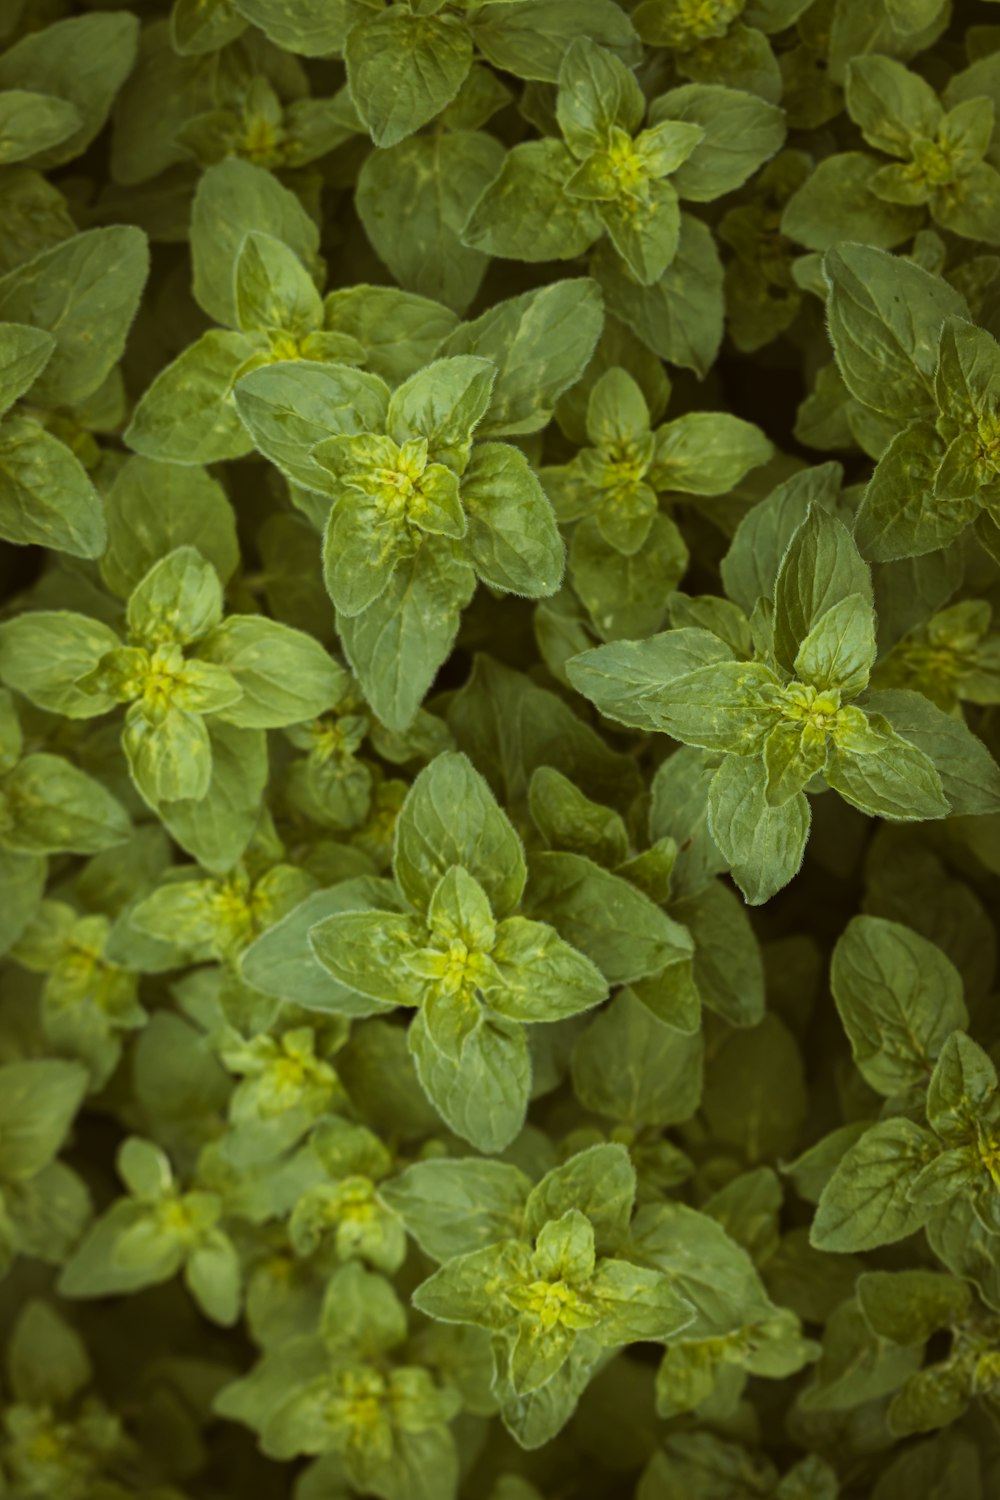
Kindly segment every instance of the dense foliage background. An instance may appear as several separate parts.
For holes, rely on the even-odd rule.
[[[1000,636],[993,623],[1000,551],[1000,10],[924,0],[185,0],[169,4],[0,0],[0,1333],[0,1493],[22,1500],[752,1500],[984,1500],[1000,1492],[1000,1034],[995,997],[1000,845]]]

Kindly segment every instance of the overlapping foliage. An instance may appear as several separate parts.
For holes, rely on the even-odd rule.
[[[1000,856],[1000,136],[1000,29],[987,5],[919,0],[199,0],[0,0],[0,952],[1,1493],[22,1500],[849,1500],[986,1500],[1000,1489],[1000,1038],[995,985]]]

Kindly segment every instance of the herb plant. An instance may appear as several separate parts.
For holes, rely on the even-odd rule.
[[[0,1],[0,1494],[35,1500],[973,1500],[1000,1493],[1000,1028],[996,1016],[1000,858],[1000,31],[977,0],[39,0]]]

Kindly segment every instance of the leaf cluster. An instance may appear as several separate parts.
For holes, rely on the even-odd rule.
[[[1000,1032],[996,1006],[1000,803],[1000,32],[961,0],[64,0],[0,0],[0,1493],[30,1500],[982,1500],[1000,1492]]]

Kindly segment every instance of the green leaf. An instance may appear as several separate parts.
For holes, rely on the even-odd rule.
[[[133,451],[148,458],[183,464],[202,464],[240,457],[252,450],[252,442],[231,399],[234,380],[242,364],[253,354],[256,347],[253,339],[242,333],[211,329],[157,374],[138,403],[124,438]]]
[[[0,693],[0,775],[8,773],[16,764],[24,752],[24,735],[13,695],[3,689]]]
[[[937,492],[937,482],[944,447],[931,425],[918,421],[900,432],[883,452],[869,482],[857,513],[856,538],[866,557],[880,563],[929,554],[943,548],[960,536],[979,511],[977,501],[971,495],[952,497]]]
[[[5,412],[16,400],[27,392],[51,356],[56,344],[52,335],[43,330],[13,322],[0,325],[0,413]]]
[[[225,668],[242,690],[242,696],[230,707],[221,709],[221,718],[240,727],[269,729],[316,718],[337,703],[348,684],[344,671],[315,638],[285,624],[255,615],[236,615],[231,616],[199,642],[198,655],[202,659]]]
[[[936,203],[933,211],[936,221],[941,227],[965,238],[996,243],[1000,229],[1000,174],[989,162],[979,161],[968,166],[962,180],[963,193],[960,201],[951,202],[946,198]],[[967,157],[983,149],[984,129],[989,129],[989,115],[983,108],[989,101],[975,100],[957,107],[946,119],[943,133],[952,137],[949,145]],[[960,123],[957,117],[960,112],[967,117]]]
[[[217,1230],[211,1232],[193,1249],[185,1265],[184,1280],[196,1303],[207,1318],[225,1327],[232,1327],[239,1318],[241,1294],[241,1270],[239,1258],[235,1247],[227,1235]]]
[[[171,12],[170,27],[172,43],[179,54],[189,56],[213,52],[238,38],[246,28],[245,20],[227,0],[177,0]]]
[[[257,449],[278,466],[290,481],[327,495],[331,493],[331,473],[313,459],[311,450],[331,436],[383,429],[390,392],[381,379],[347,366],[298,361],[262,367],[240,378],[234,393],[235,406]]]
[[[363,908],[371,899],[362,876],[361,881],[347,879],[329,889],[315,892],[253,941],[240,957],[240,974],[246,983],[268,995],[311,1011],[358,1015],[377,1013],[382,1007],[377,1001],[373,1004],[336,978],[319,962],[309,934],[330,916]]]
[[[849,390],[863,404],[905,423],[933,411],[933,379],[942,320],[951,315],[968,316],[963,297],[942,280],[932,276],[912,262],[871,247],[847,244],[827,251],[823,267],[830,286],[828,309],[830,334],[840,371]]]
[[[702,998],[694,978],[694,961],[691,957],[668,966],[657,973],[632,982],[632,991],[658,1023],[686,1037],[698,1035],[702,1022]]]
[[[873,1335],[857,1303],[850,1299],[835,1310],[826,1326],[821,1357],[816,1367],[812,1383],[801,1396],[803,1409],[822,1412],[846,1411],[885,1396],[895,1390],[919,1367],[921,1349],[900,1347]]]
[[[577,1153],[547,1173],[531,1191],[524,1209],[524,1233],[533,1240],[549,1222],[574,1209],[583,1214],[593,1226],[597,1248],[612,1248],[622,1243],[628,1233],[636,1192],[636,1175],[626,1149],[619,1144],[603,1144]]]
[[[73,452],[34,420],[10,415],[0,425],[0,537],[17,544],[42,546],[83,558],[98,558],[106,543],[106,530],[101,498],[87,473]]]
[[[722,1335],[743,1324],[761,1320],[772,1313],[772,1306],[748,1253],[726,1231],[716,1219],[678,1202],[641,1206],[633,1222],[632,1241],[637,1259],[667,1274],[679,1293],[696,1308],[696,1320],[687,1335],[693,1339]]]
[[[773,451],[771,444],[754,425],[724,413],[691,412],[657,429],[653,474],[656,488],[700,495],[722,494],[736,486],[751,469],[768,461]]]
[[[295,336],[317,329],[322,322],[323,304],[312,278],[294,252],[280,240],[271,235],[250,230],[242,243],[235,267],[235,296],[238,326],[247,331],[281,330]]]
[[[775,583],[774,636],[775,654],[782,665],[792,671],[800,649],[813,629],[829,610],[851,596],[858,595],[869,605],[872,600],[872,588],[869,570],[846,527],[826,510],[814,504],[791,538],[781,563]]]
[[[86,1070],[75,1062],[46,1059],[6,1063],[0,1070],[0,1180],[11,1183],[29,1179],[43,1170],[60,1150],[87,1089],[88,1077]]]
[[[509,1377],[512,1389],[521,1398],[529,1397],[548,1385],[566,1363],[576,1337],[572,1331],[558,1323],[548,1330],[536,1323],[522,1323],[518,1328],[509,1355]]]
[[[597,1328],[597,1335],[605,1345],[612,1345],[637,1340],[666,1342],[693,1322],[694,1309],[673,1287],[666,1277],[623,1260],[607,1260],[599,1267],[593,1281],[593,1295],[601,1320]]]
[[[223,607],[222,586],[215,571],[193,546],[183,546],[175,549],[154,563],[130,594],[127,607],[127,621],[130,637],[151,650],[162,643],[173,642],[186,645],[198,640],[220,623]]]
[[[890,564],[876,564],[873,569],[880,637],[884,649],[895,644],[906,634],[932,617],[958,588],[959,547],[948,547],[945,552],[912,559],[903,559]]]
[[[159,721],[155,723],[146,717],[140,705],[133,705],[128,713],[122,735],[122,744],[135,785],[144,799],[154,807],[162,801],[190,800],[199,801],[208,794],[212,765],[211,742],[203,717],[171,706]]]
[[[85,231],[45,251],[0,278],[0,320],[30,325],[52,334],[56,348],[32,386],[33,401],[44,406],[71,405],[96,391],[121,356],[149,271],[149,253],[145,234],[131,226],[115,226]]]
[[[488,255],[463,243],[462,236],[471,203],[475,202],[501,170],[505,154],[499,142],[482,130],[465,130],[412,136],[394,146],[371,153],[362,165],[355,197],[356,208],[372,247],[402,287],[463,312],[475,297],[488,265]],[[444,348],[442,352],[477,352],[469,348]],[[398,233],[400,222],[408,225],[405,236]]]
[[[926,1213],[947,1212],[956,1200],[971,1198],[975,1208],[982,1167],[974,1153],[970,1152],[967,1145],[960,1145],[942,1151],[929,1161],[910,1188],[909,1195],[912,1203]]]
[[[421,1011],[416,1015],[408,1030],[408,1042],[420,1082],[431,1103],[451,1130],[488,1155],[504,1150],[521,1130],[525,1117],[531,1085],[531,1064],[523,1028],[518,1024],[483,1014],[464,1040],[457,1063],[438,1050],[430,1036]]]
[[[614,248],[635,280],[645,286],[656,285],[676,256],[680,227],[680,209],[677,194],[670,182],[655,180],[650,183],[648,202],[636,204],[630,200],[598,203],[598,213]],[[582,187],[575,176],[567,186],[567,192],[573,193]],[[657,131],[683,131],[685,127],[663,125]],[[689,139],[679,142],[679,148],[686,152]]]
[[[585,605],[595,629],[605,641],[639,639],[662,629],[670,589],[679,583],[689,563],[689,553],[681,532],[672,519],[662,513],[654,515],[644,542],[634,554],[626,555],[607,543],[595,518],[586,518],[574,527],[569,563],[574,591]]]
[[[174,1179],[169,1159],[165,1153],[151,1142],[137,1136],[129,1136],[122,1142],[117,1154],[116,1167],[119,1175],[130,1193],[144,1201],[151,1202],[163,1198],[172,1188]]]
[[[660,699],[653,709],[656,727],[684,743],[711,750],[731,751],[743,756],[752,756],[760,749],[774,722],[780,691],[779,682],[772,670],[762,662],[723,661],[677,677],[663,687]]]
[[[59,1404],[72,1401],[93,1379],[93,1370],[83,1340],[59,1315],[49,1303],[33,1298],[20,1311],[10,1337],[8,1356],[11,1386],[18,1400],[32,1405]]]
[[[765,792],[766,781],[763,764],[749,757],[727,755],[713,777],[709,790],[708,825],[713,839],[730,866],[734,879],[750,905],[762,905],[794,878],[801,865],[810,826],[810,805],[801,791],[779,806],[768,804]]]
[[[102,129],[119,90],[134,65],[139,34],[138,18],[124,11],[97,13],[60,20],[25,34],[0,57],[0,90],[26,90],[56,97],[74,107],[78,119],[72,132],[31,152],[31,164],[44,171],[81,155]]]
[[[986,1112],[997,1092],[997,1071],[989,1055],[973,1040],[957,1029],[951,1033],[943,1044],[928,1086],[927,1103],[927,1119],[933,1130],[944,1139],[953,1142],[963,1142],[968,1139],[970,1120]]]
[[[510,444],[482,442],[475,447],[461,483],[462,504],[469,520],[465,544],[468,556],[478,575],[491,586],[531,597],[544,597],[557,591],[565,567],[565,552],[552,509],[537,477],[522,453]]]
[[[484,888],[495,916],[504,917],[516,909],[524,889],[526,870],[520,839],[487,784],[464,754],[449,752],[438,755],[416,778],[397,818],[393,867],[401,889],[413,905],[426,911],[440,878],[453,866],[460,865]]]
[[[861,594],[851,594],[832,606],[820,616],[802,641],[793,663],[796,678],[821,690],[838,690],[846,698],[854,697],[866,686],[876,653],[875,617],[872,603]]]
[[[525,909],[552,926],[572,945],[587,955],[611,984],[628,983],[654,973],[689,956],[693,947],[689,934],[637,888],[619,876],[609,873],[580,854],[542,851],[529,857],[529,881],[525,897]]]
[[[943,1209],[932,1214],[926,1229],[928,1242],[936,1256],[957,1276],[961,1276],[974,1285],[989,1307],[996,1309],[998,1288],[996,1267],[993,1257],[994,1236],[977,1217],[973,1200],[969,1197],[952,1199]]]
[[[61,1263],[70,1256],[84,1232],[92,1211],[90,1194],[81,1177],[71,1168],[57,1159],[30,1180],[7,1186],[7,1198],[11,1209],[10,1220],[18,1246],[22,1253],[52,1265]]]
[[[982,1500],[986,1492],[982,1487],[981,1466],[977,1446],[960,1433],[949,1432],[928,1440],[904,1446],[888,1464],[873,1493],[873,1500],[905,1500],[914,1485],[933,1485],[939,1489],[944,1500],[956,1500],[965,1495]]]
[[[406,531],[392,522],[381,523],[376,507],[350,492],[343,493],[330,511],[323,540],[323,580],[327,593],[344,619],[354,618],[376,603],[386,591],[407,549]],[[431,487],[428,474],[423,479],[421,492],[424,500],[433,495],[435,519],[450,522],[453,533],[459,532],[464,521],[454,477],[448,470],[438,476],[444,484]],[[378,481],[377,458],[375,452],[365,451],[366,439],[358,441],[334,439],[317,447],[316,456],[325,466],[345,460],[350,463],[349,453],[359,451],[359,458],[371,460],[371,466],[357,471]],[[384,449],[390,440],[375,438],[372,442]],[[389,458],[395,459],[395,451],[390,447]]]
[[[961,423],[967,422],[970,414],[988,410],[993,386],[1000,363],[1000,347],[985,329],[975,327],[960,317],[951,317],[945,320],[941,332],[938,364],[935,382],[937,399],[940,410],[956,418]]]
[[[766,1014],[756,1026],[728,1034],[709,1070],[701,1106],[714,1137],[740,1152],[752,1163],[783,1156],[793,1150],[807,1112],[804,1069],[800,1050],[795,1038],[783,1021],[774,1012]]]
[[[874,194],[870,185],[884,163],[866,152],[850,151],[835,154],[818,162],[785,204],[781,220],[782,233],[813,251],[829,250],[847,239],[889,251],[907,241],[922,226],[923,209],[883,201]]]
[[[646,395],[636,379],[622,366],[612,365],[595,378],[587,394],[585,417],[586,435],[595,446],[605,451],[613,450],[616,443],[641,443],[650,430],[650,413]]]
[[[85,692],[75,685],[79,679],[92,672],[105,654],[119,648],[120,640],[113,630],[101,621],[68,611],[37,611],[19,615],[0,624],[0,677],[6,685],[20,692],[39,707],[72,718],[89,718],[107,712],[116,701],[105,694]]]
[[[221,873],[228,871],[248,846],[261,814],[261,801],[268,774],[267,744],[264,732],[235,728],[212,718],[207,725],[210,749],[210,777],[207,788],[201,798],[177,800],[161,804],[157,810],[165,826],[177,843],[208,870]]]
[[[764,1013],[764,975],[760,947],[747,913],[735,893],[720,881],[713,880],[701,890],[670,903],[671,915],[688,929],[694,942],[693,977],[704,1003],[733,1026],[744,1027],[757,1025]]]
[[[691,628],[660,633],[646,640],[617,642],[582,653],[567,662],[567,674],[572,685],[610,718],[643,730],[661,730],[665,728],[664,697],[675,682],[694,675],[701,669],[733,662],[730,648],[708,631]]]
[[[855,916],[834,948],[830,985],[858,1067],[869,1086],[885,1096],[901,1093],[926,1081],[948,1034],[968,1024],[960,975],[939,948],[905,926],[873,916]]]
[[[325,917],[309,930],[309,944],[316,958],[340,985],[387,1006],[402,1005],[414,1007],[420,1000],[424,984],[404,962],[424,944],[424,929],[416,919],[407,915],[371,910],[345,910]]]
[[[479,437],[534,432],[546,426],[562,393],[579,379],[594,351],[603,326],[603,309],[599,287],[587,277],[556,282],[501,302],[470,323],[460,324],[441,346],[441,355],[473,355],[490,360],[498,369],[489,407],[478,429]]]
[[[592,728],[581,721],[563,698],[489,657],[480,655],[475,660],[469,681],[449,702],[448,723],[459,745],[483,771],[514,817],[526,816],[531,773],[538,767],[555,762],[589,795],[623,810],[640,789],[634,763],[629,757],[612,751]]]
[[[48,870],[45,857],[17,853],[0,848],[0,953],[6,953],[19,939],[35,913],[44,891]]]
[[[653,352],[671,363],[690,369],[703,379],[715,361],[722,340],[725,309],[723,293],[723,268],[710,228],[694,216],[681,213],[678,249],[667,269],[654,285],[646,288],[630,276],[617,257],[599,246],[592,266],[604,292],[608,311],[628,325]]]
[[[702,1042],[700,1036],[684,1036],[661,1023],[630,989],[624,989],[590,1024],[575,1044],[572,1060],[573,1087],[583,1107],[635,1130],[647,1125],[659,1127],[683,1123],[692,1117],[700,1102],[702,1078]]]
[[[584,34],[571,41],[563,56],[559,70],[556,112],[561,133],[574,154],[582,158],[603,144],[616,125],[633,136],[639,128],[645,115],[645,101],[634,75],[616,56]]]
[[[560,0],[498,0],[477,7],[471,18],[473,34],[477,47],[495,67],[525,79],[555,82],[565,53],[573,41],[582,36],[620,55],[630,63],[638,59],[638,43],[630,19],[613,0],[576,0],[576,9],[570,15]]]
[[[685,748],[677,750],[662,762],[652,781],[649,830],[651,840],[672,837],[678,845],[678,857],[671,874],[672,889],[680,896],[695,894],[704,888],[712,876],[727,868],[726,862],[709,834],[707,824],[708,789],[715,769],[713,758],[698,750]]]
[[[90,854],[121,846],[133,832],[128,814],[117,798],[98,781],[60,757],[42,752],[25,756],[2,783],[10,821],[1,834],[6,846],[28,855],[67,851]]]
[[[516,1284],[530,1270],[531,1262],[529,1245],[508,1238],[448,1259],[444,1265],[417,1288],[413,1295],[413,1305],[428,1317],[445,1322],[463,1322],[490,1329],[501,1328],[516,1318],[515,1310],[504,1299],[483,1297],[484,1286],[504,1287]]]
[[[49,94],[37,93],[19,89],[8,89],[0,93],[0,162],[7,163],[25,160],[61,143],[76,132],[80,124],[80,116],[72,103]]]
[[[613,866],[621,863],[628,854],[628,833],[624,822],[614,810],[590,800],[570,780],[554,767],[540,766],[533,773],[529,786],[529,803],[533,820],[548,845],[586,855],[599,864]]]
[[[337,624],[344,653],[377,717],[389,728],[403,731],[410,725],[438,671],[450,653],[458,630],[461,611],[474,593],[475,577],[470,567],[458,557],[450,540],[427,537],[413,557],[398,567],[384,593],[364,611],[352,617],[338,616]]]
[[[460,473],[464,468],[471,436],[488,408],[496,371],[490,361],[472,356],[458,355],[434,361],[417,372],[392,393],[386,419],[386,429],[390,437],[400,445],[413,438],[427,438],[430,461],[450,464]]]
[[[179,56],[173,45],[169,20],[153,26],[144,26],[140,32],[138,53],[132,73],[119,93],[111,144],[110,162],[115,182],[132,187],[150,182],[167,168],[185,160],[186,154],[177,137],[193,114],[212,108],[215,102],[205,63]],[[168,202],[176,201],[176,186],[167,195]],[[185,195],[185,208],[189,207],[189,197]]]
[[[319,230],[297,197],[267,170],[234,156],[222,162],[209,167],[201,176],[192,206],[190,236],[193,272],[192,290],[196,300],[209,317],[231,328],[237,327],[235,267],[246,235],[255,230],[275,237],[288,246],[309,270],[318,262]]]
[[[125,600],[159,558],[183,545],[195,548],[225,583],[235,571],[239,561],[235,515],[222,486],[202,469],[163,463],[137,456],[125,459],[105,497],[108,543],[100,561],[102,577],[112,591]]]
[[[380,1195],[401,1218],[421,1249],[433,1259],[443,1263],[500,1241],[520,1238],[524,1205],[531,1188],[530,1180],[515,1166],[496,1161],[471,1159],[417,1162],[380,1188]]]
[[[876,149],[904,159],[911,155],[915,138],[936,139],[943,114],[943,110],[933,89],[925,80],[888,55],[853,58],[847,69],[845,100],[850,117],[860,128],[867,143]]]
[[[329,293],[324,300],[327,326],[355,339],[365,351],[365,363],[375,375],[393,384],[404,379],[430,361],[442,340],[457,324],[457,315],[437,301],[389,286],[372,286],[364,282]]]
[[[963,721],[944,712],[921,693],[900,689],[889,689],[867,694],[865,701],[865,713],[883,715],[897,733],[922,752],[934,765],[953,814],[975,816],[1000,810],[1000,770],[984,744],[971,732]]]
[[[925,752],[895,732],[886,719],[866,711],[867,717],[843,729],[837,724],[825,773],[828,783],[853,805],[869,815],[895,820],[929,819],[947,816],[950,805],[934,763]]]
[[[6,271],[22,263],[50,245],[75,233],[76,229],[65,196],[39,173],[20,165],[4,173],[0,191],[0,199],[5,217],[5,235],[0,257],[0,270]]]
[[[530,262],[573,259],[585,252],[599,237],[604,229],[593,203],[566,193],[565,186],[577,164],[567,147],[557,140],[545,139],[518,144],[509,151],[498,173],[474,205],[463,232],[463,243],[486,254]]]
[[[437,116],[457,93],[471,66],[473,53],[472,41],[458,17],[417,15],[392,10],[351,29],[344,49],[352,100],[377,146],[391,147]]]
[[[279,6],[272,0],[233,0],[240,15],[260,28],[279,47],[298,55],[322,57],[341,50],[354,14],[349,0],[297,0],[283,0]]]
[[[874,1124],[844,1156],[822,1192],[810,1235],[811,1243],[820,1250],[857,1252],[896,1242],[922,1227],[929,1210],[910,1201],[907,1192],[938,1148],[933,1135],[903,1116]]]
[[[608,987],[600,970],[588,959],[565,942],[547,924],[513,916],[501,923],[490,956],[499,970],[501,982],[484,990],[485,997],[492,1008],[509,1019],[525,1022],[560,1020],[591,1008],[607,997]]]
[[[902,1388],[895,1394],[887,1414],[887,1425],[894,1436],[907,1436],[946,1427],[963,1416],[970,1403],[969,1375],[957,1360],[928,1366],[913,1373]]]
[[[971,1296],[969,1288],[956,1278],[935,1271],[914,1269],[895,1272],[875,1271],[866,1273],[857,1278],[856,1293],[861,1311],[872,1332],[899,1345],[923,1344],[937,1331],[964,1320],[970,1310]]]
[[[807,786],[815,775],[823,771],[826,752],[826,747],[821,737],[807,734],[800,723],[782,720],[775,725],[765,741],[763,755],[766,777],[765,797],[770,806],[782,806]]]
[[[166,1281],[176,1274],[183,1260],[183,1252],[176,1236],[160,1233],[149,1209],[130,1198],[119,1198],[90,1228],[62,1271],[58,1285],[59,1294],[71,1298],[90,1298],[130,1292]]]
[[[828,463],[800,471],[785,481],[746,513],[737,527],[730,547],[721,564],[723,582],[727,593],[747,615],[751,614],[759,599],[772,597],[779,569],[790,542],[812,505],[829,510],[836,506],[844,471],[838,463]]]
[[[530,1450],[542,1447],[558,1434],[571,1418],[585,1389],[601,1360],[601,1345],[585,1331],[577,1334],[561,1367],[542,1388],[526,1395],[518,1395],[514,1390],[510,1369],[511,1359],[505,1346],[495,1345],[496,1385],[501,1406],[500,1415],[505,1427],[520,1447]]]
[[[783,112],[754,93],[712,84],[693,83],[676,88],[656,98],[650,107],[650,123],[655,124],[672,119],[700,125],[704,135],[683,164],[672,173],[671,182],[681,197],[695,201],[711,201],[742,186],[762,165],[780,150],[786,133]]]

